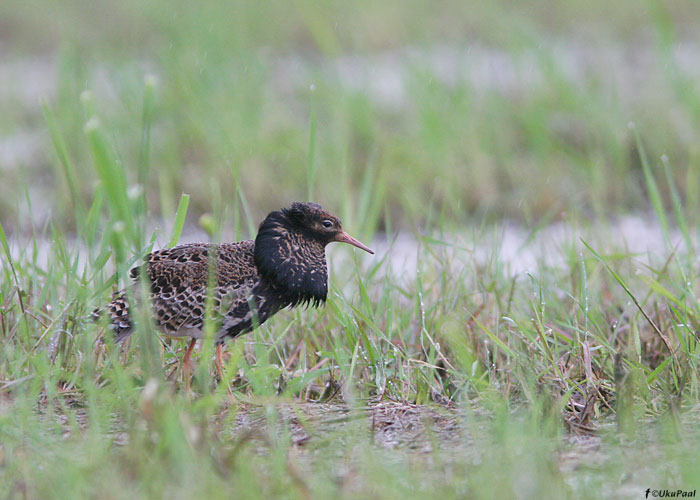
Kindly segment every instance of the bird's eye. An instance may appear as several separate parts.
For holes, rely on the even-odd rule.
[[[322,225],[326,228],[332,228],[333,226],[333,222],[330,220],[324,220],[322,223]]]

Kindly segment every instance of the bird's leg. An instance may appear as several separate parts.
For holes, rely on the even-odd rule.
[[[192,352],[196,344],[197,339],[193,338],[191,341],[183,358],[182,366],[184,379],[185,378],[186,390],[189,394],[190,386],[190,377],[192,369],[192,363],[191,358]]]
[[[217,344],[216,349],[215,363],[217,371],[219,375],[220,383],[225,383],[228,396],[231,404],[235,404],[235,400],[232,393],[231,388],[228,382],[224,376],[224,370],[223,349],[222,344]]]
[[[224,381],[224,368],[223,353],[222,344],[216,344],[216,351],[215,362],[217,371],[222,382]]]

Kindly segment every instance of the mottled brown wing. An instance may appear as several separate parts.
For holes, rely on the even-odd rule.
[[[223,317],[229,316],[234,311],[246,314],[251,289],[259,279],[253,260],[253,241],[245,241],[237,243],[217,245],[197,244],[188,244],[161,250],[149,254],[144,265],[132,269],[131,276],[136,279],[144,270],[151,285],[151,296],[154,312],[154,317],[159,327],[168,335],[201,337],[207,293],[207,283],[212,280],[212,298],[215,310]],[[216,265],[210,267],[210,258],[216,258]]]

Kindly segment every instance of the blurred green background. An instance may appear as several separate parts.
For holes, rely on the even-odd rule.
[[[75,202],[89,204],[97,181],[83,128],[89,118],[98,117],[133,189],[139,184],[146,190],[150,214],[172,217],[181,191],[191,195],[190,220],[209,212],[221,226],[228,224],[242,206],[254,221],[292,200],[313,198],[368,232],[388,226],[410,228],[506,218],[533,224],[565,214],[604,215],[648,210],[647,195],[630,122],[635,124],[654,166],[664,153],[691,215],[699,208],[700,53],[696,36],[700,5],[694,1],[597,1],[527,2],[332,1],[248,2],[122,1],[7,1],[0,3],[0,48],[2,52],[0,217],[10,232],[25,225],[26,185],[33,194],[32,217],[40,224],[51,215],[55,223],[70,229]],[[42,98],[53,117],[72,171],[66,175],[56,154],[41,105]],[[149,116],[144,117],[144,96],[147,80],[156,81]]]
[[[0,1],[0,485],[18,498],[411,498],[641,498],[647,488],[697,488],[700,382],[700,271],[695,250],[700,197],[700,1],[672,1],[381,1],[24,1]],[[246,238],[268,211],[310,198],[342,216],[349,231],[378,250],[374,257],[339,248],[332,257],[331,292],[325,309],[284,311],[251,334],[229,343],[225,384],[211,379],[211,337],[200,348],[193,392],[184,389],[178,369],[182,346],[155,336],[145,321],[126,350],[95,341],[105,330],[89,314],[121,286],[128,268],[151,247],[177,243],[182,226],[174,214],[187,215],[183,240]],[[615,218],[634,213],[627,231]],[[627,245],[631,234],[644,246]]]

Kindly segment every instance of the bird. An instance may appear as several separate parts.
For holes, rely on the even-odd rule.
[[[144,278],[150,285],[149,295],[155,326],[167,336],[191,338],[182,362],[185,380],[189,381],[192,353],[197,341],[204,336],[205,302],[210,297],[213,315],[218,327],[216,334],[216,364],[219,374],[223,377],[223,360],[222,345],[225,340],[250,332],[282,309],[303,305],[319,306],[326,302],[328,291],[328,271],[324,248],[331,242],[344,242],[374,255],[372,250],[343,230],[341,220],[318,204],[309,202],[293,202],[290,207],[270,212],[260,225],[255,239],[222,244],[200,243],[184,244],[155,251],[145,256],[143,264],[133,267],[129,274],[135,283]],[[133,333],[134,327],[130,301],[131,294],[125,289],[116,294],[107,305],[94,311],[95,320],[106,315],[116,343],[121,343]]]

